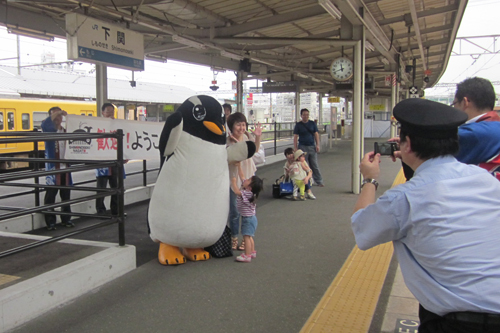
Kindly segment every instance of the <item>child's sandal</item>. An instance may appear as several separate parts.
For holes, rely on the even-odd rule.
[[[232,237],[232,250],[236,250],[238,245],[238,238],[236,237]]]
[[[244,239],[241,243],[241,244],[238,248],[238,250],[243,251],[245,250],[245,243]]]

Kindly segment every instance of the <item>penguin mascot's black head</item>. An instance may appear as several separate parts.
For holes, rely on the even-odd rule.
[[[168,147],[174,147],[178,142],[169,143],[172,136],[172,131],[183,131],[201,139],[219,145],[226,145],[225,117],[223,109],[220,103],[212,97],[203,95],[189,97],[172,115],[168,117],[160,137],[159,146],[161,164],[163,164],[165,157],[170,157],[174,150]]]

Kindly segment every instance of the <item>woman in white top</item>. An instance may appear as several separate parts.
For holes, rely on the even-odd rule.
[[[256,151],[258,151],[260,147],[262,128],[259,122],[251,134],[247,130],[247,121],[245,116],[241,112],[237,112],[230,115],[227,120],[228,129],[231,133],[227,141],[227,147],[237,142],[248,141],[254,141],[256,146]],[[230,201],[229,224],[232,236],[232,248],[235,249],[244,250],[244,240],[241,244],[238,248],[238,238],[240,231],[240,215],[238,212],[236,205],[236,194],[230,189]],[[240,163],[245,179],[250,179],[255,173],[256,167],[251,157],[241,162]],[[238,168],[236,164],[229,164],[229,174],[230,180],[235,177],[237,180],[237,188],[241,187],[241,181],[238,176]]]

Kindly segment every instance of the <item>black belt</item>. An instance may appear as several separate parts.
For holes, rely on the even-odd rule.
[[[444,315],[445,318],[459,321],[464,322],[480,324],[485,324],[500,325],[500,314],[481,313],[475,312],[454,312]]]

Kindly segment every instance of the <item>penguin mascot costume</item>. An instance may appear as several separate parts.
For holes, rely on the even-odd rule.
[[[255,143],[247,141],[235,144],[226,149],[225,117],[221,104],[211,96],[199,95],[188,98],[166,121],[160,137],[159,148],[161,164],[160,171],[150,202],[148,217],[150,236],[154,241],[160,243],[158,258],[161,265],[176,265],[186,263],[186,258],[192,261],[208,260],[211,256],[203,248],[212,245],[221,237],[227,222],[229,210],[229,190],[230,186],[228,164],[250,158],[255,152]]]

